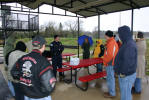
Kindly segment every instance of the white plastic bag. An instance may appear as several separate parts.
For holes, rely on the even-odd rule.
[[[76,57],[75,58],[71,57],[70,60],[70,65],[78,65],[80,61],[80,59]]]

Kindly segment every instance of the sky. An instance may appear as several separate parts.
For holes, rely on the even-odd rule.
[[[123,25],[127,25],[131,27],[131,11],[129,10],[130,11],[126,11],[120,12],[107,14],[105,15],[101,15],[100,18],[100,29],[105,31],[108,30],[117,31],[118,27],[119,27]],[[143,8],[134,10],[134,31],[138,31],[149,32],[149,20],[148,22],[149,16],[149,7],[145,7],[147,8]],[[55,22],[57,25],[61,22],[63,24],[68,21],[74,21],[78,19],[73,17],[60,16],[50,15],[40,14],[39,18],[39,22],[41,26],[42,25],[46,26],[47,25],[49,21]],[[97,16],[93,16],[95,17],[83,18],[79,19],[83,21],[83,30],[92,32],[98,25],[98,18]],[[44,5],[40,7],[40,11],[45,12],[51,12],[51,7],[46,5]],[[55,8],[55,12],[53,13],[58,13],[62,14],[63,13],[64,15],[64,10],[62,10]]]

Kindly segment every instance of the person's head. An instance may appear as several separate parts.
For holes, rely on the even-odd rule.
[[[31,38],[33,39],[35,36],[34,34]]]
[[[125,25],[126,26],[119,27],[118,30],[119,37],[123,43],[124,42],[125,42],[131,39],[132,39],[132,34],[129,27]]]
[[[109,30],[107,32],[106,30],[105,37],[106,41],[107,40],[112,37],[113,37],[113,32]]]
[[[59,35],[54,35],[54,41],[58,42],[59,40],[60,42],[60,38]]]
[[[88,43],[88,38],[85,38],[85,43]]]
[[[119,36],[117,34],[115,37],[115,41],[119,41]]]
[[[99,46],[102,44],[102,40],[100,39],[98,40],[96,40],[96,45]]]
[[[144,36],[143,32],[138,32],[137,37],[137,38],[141,38],[140,39],[144,38]]]
[[[20,41],[19,40],[16,44],[15,50],[19,50],[25,52],[26,50],[26,46],[24,42]]]
[[[37,49],[42,52],[44,52],[45,48],[46,40],[41,36],[38,35],[34,37],[32,41],[33,49]]]

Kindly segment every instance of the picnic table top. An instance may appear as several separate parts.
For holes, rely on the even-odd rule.
[[[76,54],[73,53],[62,53],[62,56],[72,56]]]
[[[77,65],[70,65],[70,62],[63,62],[63,65],[65,65],[69,67],[72,67],[72,69],[81,68],[82,67],[86,67],[96,64],[102,63],[103,61],[103,59],[101,58],[91,58],[87,59],[81,59],[79,64]]]

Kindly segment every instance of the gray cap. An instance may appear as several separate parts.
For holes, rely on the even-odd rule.
[[[38,35],[34,37],[32,41],[33,48],[36,49],[40,49],[40,47],[42,47],[45,43],[46,45],[46,40],[41,36]]]

